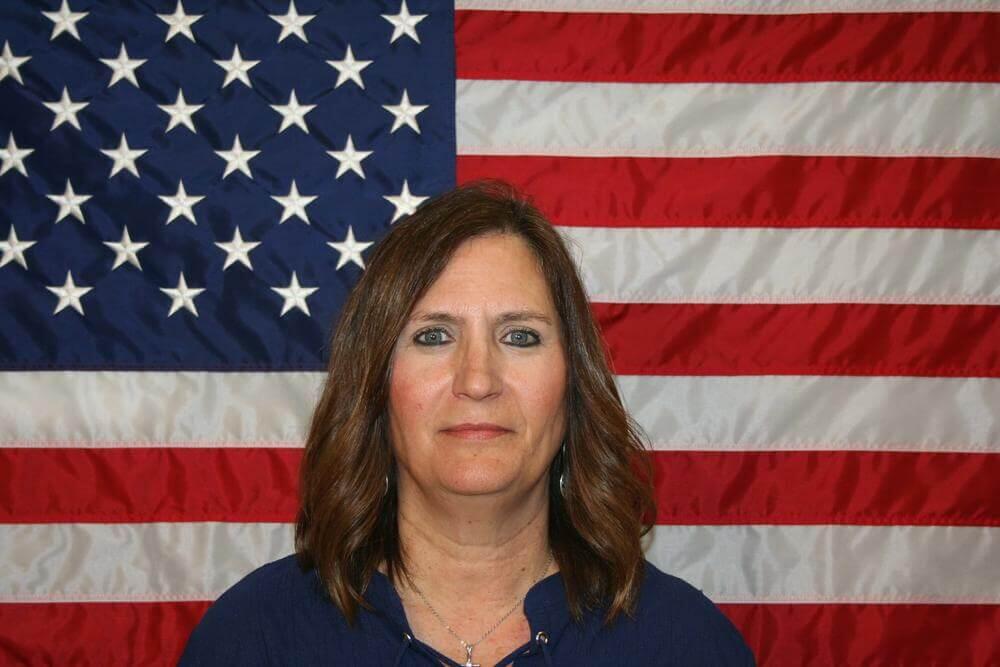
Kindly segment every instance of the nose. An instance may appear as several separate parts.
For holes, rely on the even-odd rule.
[[[453,380],[453,393],[457,396],[480,400],[486,399],[501,393],[502,382],[499,356],[488,336],[476,337],[467,337],[460,345],[455,360],[455,366]]]

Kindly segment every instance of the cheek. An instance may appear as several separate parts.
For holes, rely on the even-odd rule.
[[[430,385],[427,381],[427,375],[416,365],[407,362],[405,358],[399,360],[395,363],[390,377],[389,394],[389,410],[394,426],[404,426],[411,427],[415,423],[421,422],[430,402]]]

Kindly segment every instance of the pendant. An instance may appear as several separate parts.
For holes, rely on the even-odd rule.
[[[467,653],[467,659],[462,667],[481,667],[480,663],[473,663],[472,656],[473,646],[466,644],[465,643],[464,647]]]

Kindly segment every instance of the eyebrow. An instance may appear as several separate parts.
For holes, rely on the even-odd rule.
[[[544,314],[536,311],[524,310],[510,311],[500,314],[496,319],[496,324],[502,324],[519,321],[529,321],[534,320],[542,322],[551,326],[553,324],[551,318]],[[412,322],[442,322],[454,325],[460,324],[461,319],[449,313],[441,311],[433,311],[431,312],[421,312],[415,313],[411,319]]]

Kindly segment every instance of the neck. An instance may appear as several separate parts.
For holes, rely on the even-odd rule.
[[[471,608],[488,609],[506,608],[526,593],[540,576],[549,557],[548,536],[548,499],[544,485],[515,500],[486,496],[443,498],[429,498],[407,479],[400,479],[398,520],[399,535],[408,570],[418,588],[441,610],[461,615]],[[402,592],[414,592],[405,579],[399,583]]]

